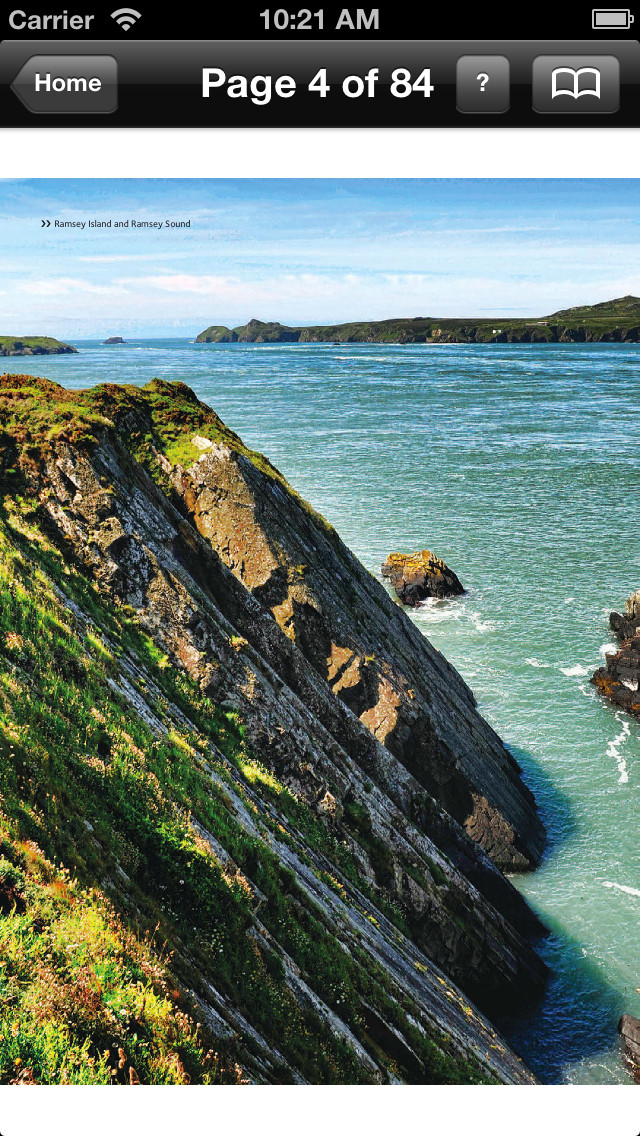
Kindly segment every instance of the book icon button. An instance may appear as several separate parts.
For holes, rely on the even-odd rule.
[[[620,64],[615,56],[580,57],[538,56],[533,62],[533,109],[541,114],[614,113],[620,108]]]
[[[564,95],[568,95],[576,99],[586,95],[592,95],[600,100],[601,92],[601,73],[597,68],[589,67],[574,69],[570,67],[560,67],[552,70],[552,99]]]

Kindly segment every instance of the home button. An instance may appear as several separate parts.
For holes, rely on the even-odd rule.
[[[117,61],[113,56],[61,55],[57,56],[32,56],[24,65],[10,86],[30,112],[38,114],[112,114],[117,108]]]

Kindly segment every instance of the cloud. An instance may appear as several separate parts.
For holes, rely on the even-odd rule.
[[[243,304],[264,303],[270,304],[310,299],[314,300],[352,296],[356,290],[361,294],[370,296],[372,292],[409,289],[420,290],[434,284],[434,277],[428,274],[396,273],[371,276],[352,273],[332,274],[300,273],[286,273],[259,279],[248,280],[238,276],[222,275],[170,274],[123,279],[118,282],[129,288],[153,289],[174,295],[197,295],[231,304],[239,302]]]
[[[119,255],[115,254],[103,255],[82,255],[75,257],[76,260],[87,263],[110,263],[147,261],[154,259],[163,259],[165,255],[164,253],[157,254],[150,253],[146,254],[125,254]]]
[[[387,234],[383,234],[391,239],[430,240],[434,238],[456,236],[469,238],[487,235],[507,234],[511,235],[534,234],[562,231],[561,226],[539,225],[466,226],[457,228],[437,225],[435,222],[432,226],[412,229],[392,230]]]
[[[3,300],[5,324],[27,321],[65,337],[110,333],[114,327],[135,321],[137,334],[170,334],[169,328],[183,328],[186,334],[194,334],[212,322],[235,326],[253,317],[291,324],[337,323],[353,320],[419,316],[470,317],[512,312],[537,317],[574,304],[592,303],[640,291],[640,277],[614,261],[592,265],[588,274],[566,263],[551,284],[545,277],[532,277],[527,266],[511,266],[507,274],[474,272],[475,265],[467,265],[465,273],[390,271],[299,271],[237,270],[218,273],[173,272],[166,265],[153,274],[116,277],[106,267],[102,284],[77,276],[53,276],[19,282]]]
[[[128,290],[119,284],[101,285],[79,278],[69,277],[58,277],[31,281],[21,284],[19,289],[33,295],[46,296],[55,296],[73,293],[83,293],[103,295],[125,295]]]

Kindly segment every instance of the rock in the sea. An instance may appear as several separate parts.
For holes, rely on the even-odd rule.
[[[409,554],[391,553],[382,566],[382,575],[389,580],[402,603],[409,606],[417,606],[420,602],[429,597],[443,598],[463,594],[465,590],[457,576],[443,561],[428,550],[422,550]]]
[[[103,345],[109,345],[124,344],[125,340],[119,336],[113,336],[106,339],[103,343]]]
[[[621,1035],[623,1041],[626,1061],[636,1081],[640,1083],[640,1019],[628,1014],[623,1014],[618,1024],[618,1031]]]
[[[592,681],[603,695],[615,704],[635,715],[640,717],[640,590],[631,595],[625,604],[625,613],[611,612],[609,621],[611,629],[621,645],[617,653],[607,654],[605,658],[605,665],[597,670],[592,677]]]
[[[617,639],[622,642],[635,636],[640,632],[640,590],[631,595],[626,602],[624,615],[617,612],[611,612],[609,619],[610,626]]]

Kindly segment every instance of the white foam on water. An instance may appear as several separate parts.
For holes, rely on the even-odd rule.
[[[480,613],[474,610],[464,603],[444,601],[436,598],[428,598],[421,602],[419,607],[411,610],[411,616],[418,624],[423,623],[430,624],[453,621],[468,621],[476,631],[483,633],[492,632],[498,627],[498,621],[484,619]]]
[[[423,623],[432,624],[459,620],[461,617],[459,608],[434,598],[428,598],[421,602],[420,606],[411,610],[411,616],[418,624]]]
[[[627,737],[631,734],[629,722],[616,713],[615,718],[622,727],[621,732],[608,744],[606,753],[608,757],[613,758],[616,762],[619,773],[618,783],[623,784],[627,783],[629,778],[625,759],[621,752],[621,748]]]
[[[615,889],[628,894],[640,897],[640,890],[614,882],[608,881],[603,881],[602,886],[609,889]]]
[[[577,664],[571,667],[561,667],[560,669],[563,674],[568,677],[583,677],[589,674],[591,668]]]
[[[581,683],[579,687],[580,692],[586,697],[592,700],[596,700],[597,696],[593,686]]]
[[[616,643],[606,643],[601,646],[599,650],[601,655],[605,656],[608,654],[617,654],[619,647]]]
[[[464,604],[461,609],[464,614],[474,626],[476,630],[483,633],[494,631],[498,625],[496,621],[483,619],[480,613],[474,610],[469,611]]]
[[[570,596],[565,598],[564,603],[568,605],[572,603],[576,601],[575,600],[574,597]]]
[[[535,668],[548,668],[553,665],[549,663],[542,662],[535,658],[531,658],[527,657],[529,658],[525,658],[525,662],[529,665]]]

